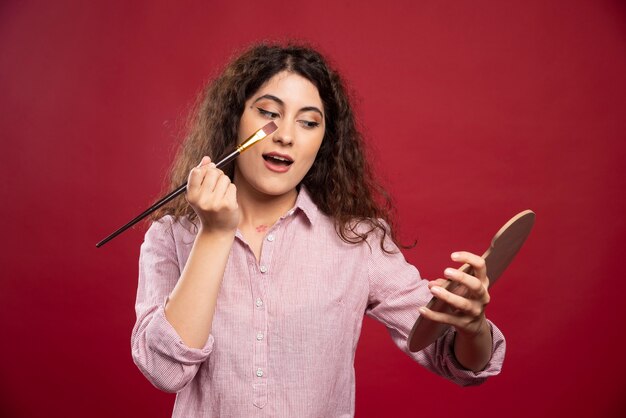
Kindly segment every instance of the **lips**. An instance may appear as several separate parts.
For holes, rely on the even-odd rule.
[[[270,152],[272,153],[263,154],[263,157],[265,160],[274,164],[290,166],[293,162],[293,159],[287,155],[281,154],[274,152]]]
[[[265,162],[266,167],[272,171],[281,173],[288,171],[290,166],[292,165],[294,161],[291,157],[287,155],[275,152],[271,152],[262,155]]]

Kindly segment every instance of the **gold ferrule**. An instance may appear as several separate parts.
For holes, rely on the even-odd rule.
[[[262,139],[266,137],[268,135],[262,130],[264,129],[259,129],[258,131],[254,133],[254,134],[241,144],[236,147],[236,152],[241,153],[244,151],[252,145]]]

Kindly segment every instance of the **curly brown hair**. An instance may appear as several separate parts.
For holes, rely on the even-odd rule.
[[[238,137],[238,127],[245,103],[261,86],[276,74],[285,71],[292,72],[306,78],[316,86],[323,103],[326,119],[324,138],[313,165],[301,182],[310,193],[312,199],[322,212],[334,219],[336,230],[341,239],[349,243],[365,242],[370,233],[378,231],[380,236],[380,246],[385,251],[384,241],[388,235],[398,246],[392,214],[393,206],[390,197],[376,180],[365,154],[362,136],[357,128],[349,97],[339,74],[329,66],[323,56],[312,48],[303,45],[262,43],[251,47],[232,61],[219,76],[207,86],[197,102],[189,126],[189,131],[176,157],[170,174],[171,188],[176,187],[185,182],[189,172],[205,154],[214,158],[224,155],[233,148]],[[153,214],[153,221],[169,214],[176,219],[187,216],[191,221],[197,216],[185,199],[177,199]],[[232,180],[234,170],[231,164],[223,170]]]

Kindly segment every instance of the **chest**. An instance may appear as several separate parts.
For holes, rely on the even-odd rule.
[[[287,355],[300,355],[303,346],[317,347],[320,354],[335,350],[342,344],[350,351],[358,337],[363,315],[367,306],[368,292],[367,263],[362,261],[355,246],[344,251],[326,243],[299,237],[293,238],[275,231],[274,239],[268,241],[267,236],[261,243],[260,257],[256,260],[250,245],[246,246],[239,241],[233,249],[218,297],[213,327],[213,335],[223,341],[226,337],[233,341],[231,348],[246,344],[249,339],[259,333],[268,338],[257,344],[270,344],[269,349]]]
[[[369,289],[368,274],[368,246],[347,244],[338,237],[331,223],[316,228],[311,226],[278,223],[265,231],[252,231],[239,231],[233,244],[219,293],[213,327],[214,335],[224,334],[233,335],[233,330],[239,330],[245,335],[267,327],[273,329],[277,335],[289,335],[298,340],[307,336],[298,333],[313,329],[326,332],[334,329],[339,335],[347,329],[353,330],[350,334],[357,335],[363,315],[367,306]],[[181,266],[186,262],[186,253],[181,255]]]
[[[266,225],[258,225],[260,226],[244,228],[240,229],[241,238],[244,243],[246,243],[252,253],[257,261],[259,261],[261,257],[261,253],[264,241],[269,234],[273,237],[272,233],[268,234],[268,230],[271,229]]]
[[[286,317],[315,317],[324,312],[329,315],[348,312],[360,317],[366,308],[369,288],[366,247],[344,243],[336,235],[334,228],[322,234],[300,229],[273,227],[265,231],[239,234],[233,245],[218,297],[217,310],[223,314],[235,312],[239,315],[258,313],[260,303],[264,312],[271,316]]]

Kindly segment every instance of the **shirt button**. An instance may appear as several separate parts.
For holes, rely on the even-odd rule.
[[[272,242],[273,242],[275,238],[273,234],[269,234],[267,237],[267,241]]]
[[[261,307],[263,304],[263,302],[261,298],[257,298],[255,303],[257,307]]]
[[[256,372],[256,374],[258,377],[262,377],[263,375],[264,374],[262,369],[260,368],[258,368]]]
[[[260,269],[261,273],[265,273],[269,270],[268,269],[265,265],[261,265],[259,269]]]
[[[256,337],[257,340],[259,341],[263,340],[264,336],[262,332],[259,332]]]

